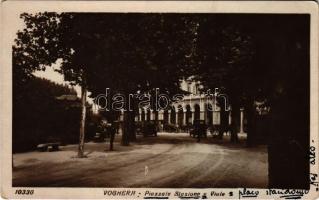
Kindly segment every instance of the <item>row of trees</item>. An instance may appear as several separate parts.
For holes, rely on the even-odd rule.
[[[179,93],[179,79],[195,74],[194,79],[202,82],[205,90],[213,88],[225,88],[222,92],[227,94],[233,108],[232,141],[236,140],[239,115],[239,107],[247,103],[251,105],[258,87],[264,87],[265,76],[263,70],[267,75],[272,68],[267,68],[257,60],[255,54],[259,45],[268,46],[263,40],[270,42],[267,34],[262,33],[273,24],[258,31],[252,28],[256,23],[244,22],[252,19],[228,16],[213,15],[159,14],[118,14],[40,13],[35,15],[25,14],[21,15],[26,25],[25,29],[18,33],[18,38],[13,49],[16,74],[30,75],[34,70],[44,69],[59,59],[63,60],[59,72],[64,74],[66,80],[82,86],[82,99],[84,104],[87,90],[92,91],[92,97],[105,92],[106,87],[112,88],[113,93],[119,92],[126,95],[139,91],[152,93],[154,88],[161,88],[160,93],[174,94]],[[128,145],[129,138],[134,139],[134,129],[130,123],[125,123],[122,144]],[[132,122],[134,118],[134,111],[125,113],[125,122]],[[249,116],[253,115],[250,106],[246,106]],[[84,107],[81,115],[85,116],[84,111]]]
[[[111,14],[40,13],[33,15],[24,13],[21,17],[25,20],[26,27],[23,31],[19,32],[14,49],[14,54],[16,69],[24,69],[24,74],[29,74],[36,70],[43,69],[60,59],[62,60],[60,73],[64,74],[65,79],[73,84],[78,84],[82,86],[82,100],[84,104],[87,90],[91,91],[93,97],[104,92],[106,87],[112,88],[113,93],[119,92],[126,95],[139,91],[153,93],[155,88],[160,88],[160,92],[170,95],[181,93],[178,82],[181,78],[196,74],[194,78],[202,81],[206,88],[211,88],[232,85],[236,85],[238,81],[231,82],[230,79],[235,78],[239,75],[250,61],[253,50],[249,38],[242,35],[235,27],[218,24],[216,19],[182,14]],[[135,139],[133,123],[135,113],[127,111],[124,115],[125,126],[122,141],[122,145],[128,145],[130,139]],[[84,126],[81,126],[80,141],[83,141]],[[83,151],[83,145],[81,143],[79,153],[80,158]],[[85,109],[83,105],[82,116],[85,116]],[[216,29],[211,29],[212,25]]]
[[[82,158],[84,146],[85,114],[86,93],[90,90],[92,98],[104,92],[106,87],[111,88],[114,93],[120,92],[125,95],[132,93],[152,93],[154,88],[160,88],[160,92],[173,95],[180,91],[179,86],[179,79],[193,75],[194,79],[203,82],[204,89],[223,88],[228,96],[232,107],[233,122],[232,127],[232,141],[236,141],[236,136],[239,117],[239,107],[245,107],[248,120],[248,144],[252,143],[254,134],[253,121],[253,102],[257,92],[261,88],[272,101],[273,120],[279,118],[282,123],[274,122],[272,129],[276,143],[271,146],[276,151],[282,151],[284,155],[288,154],[281,146],[292,140],[298,141],[302,147],[299,160],[307,158],[307,141],[309,137],[307,126],[309,121],[308,116],[300,115],[304,110],[309,110],[309,17],[301,15],[264,15],[174,14],[145,14],[123,13],[119,14],[103,13],[39,13],[21,15],[27,27],[17,33],[16,43],[13,47],[13,66],[14,76],[20,77],[22,81],[29,76],[36,70],[44,69],[61,59],[61,68],[59,72],[63,74],[66,81],[82,86],[82,115],[78,156]],[[134,110],[124,112],[124,130],[122,138],[122,145],[128,145],[130,141],[135,139],[134,122]],[[283,132],[290,132],[286,135],[277,131],[281,129],[286,124]],[[294,128],[289,127],[290,121],[298,124]],[[288,107],[297,105],[292,113]],[[302,169],[306,167],[299,165]]]
[[[188,27],[190,22],[188,18],[184,17],[177,18],[171,15],[166,16],[155,14],[150,15],[128,14],[108,14],[40,13],[32,15],[24,13],[21,17],[25,20],[26,28],[19,32],[16,44],[13,48],[13,56],[15,75],[28,77],[36,70],[42,70],[61,59],[61,69],[58,71],[64,75],[65,80],[82,86],[82,104],[85,105],[87,90],[91,91],[92,97],[105,92],[106,87],[112,88],[112,92],[119,92],[125,95],[138,92],[149,92],[154,88],[161,88],[161,92],[167,93],[172,95],[179,91],[179,80],[186,75],[191,64],[185,55],[191,50],[189,42],[193,36]],[[129,145],[130,138],[134,138],[135,132],[132,125],[134,120],[134,111],[127,111],[124,115],[124,129],[122,141],[122,145]],[[79,157],[83,157],[85,114],[85,106],[82,106],[82,116],[80,134]]]

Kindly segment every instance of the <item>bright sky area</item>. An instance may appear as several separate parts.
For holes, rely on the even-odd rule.
[[[60,67],[60,63],[58,62],[49,67],[47,67],[45,71],[36,71],[34,74],[35,76],[45,78],[57,83],[62,84],[66,84],[70,85],[68,82],[64,81],[64,79],[63,75],[55,71],[55,69],[59,69]],[[14,25],[17,33],[18,30],[24,30],[22,29],[26,26],[25,25],[23,21],[19,16],[19,14],[18,12],[16,17],[12,19],[12,25]],[[79,98],[81,94],[81,88],[78,86],[74,86],[75,91],[76,89],[77,95]],[[87,99],[89,103],[93,103],[93,99],[89,98],[87,98]],[[12,41],[16,38],[16,34],[14,37],[15,37]]]

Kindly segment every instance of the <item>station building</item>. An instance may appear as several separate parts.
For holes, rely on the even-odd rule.
[[[192,125],[195,120],[204,120],[207,125],[216,125],[220,124],[220,108],[217,103],[215,99],[212,95],[208,95],[201,92],[200,90],[203,86],[199,83],[201,82],[191,81],[183,79],[180,84],[180,88],[187,93],[180,101],[174,103],[167,109],[156,111],[146,108],[139,108],[139,112],[136,117],[135,121],[147,121],[154,120],[158,122],[163,125],[173,125],[179,128]]]

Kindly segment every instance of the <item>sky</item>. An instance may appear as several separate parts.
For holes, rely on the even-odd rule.
[[[37,71],[33,73],[35,76],[45,78],[60,84],[66,84],[71,85],[68,82],[64,81],[64,79],[63,75],[53,70],[61,68],[59,63],[55,63],[57,64],[54,64],[50,67],[46,67],[46,70],[44,71]],[[75,86],[74,89],[76,90],[78,98],[81,94],[81,88],[79,86]]]
[[[69,82],[64,81],[64,79],[63,75],[53,70],[61,68],[59,63],[55,63],[57,64],[53,64],[51,67],[47,67],[45,71],[37,71],[33,73],[35,76],[45,78],[54,82],[61,84],[66,84],[70,86]],[[73,86],[76,92],[78,97],[80,98],[81,96],[81,90],[80,86],[76,85],[77,86]],[[93,99],[87,96],[87,101],[92,104],[93,104]],[[90,95],[89,91],[88,94],[89,95]]]
[[[55,69],[59,69],[60,67],[60,62],[57,62],[50,67],[46,67],[46,70],[44,71],[37,71],[33,73],[35,76],[48,79],[59,84],[65,84],[70,85],[69,82],[64,81],[64,79],[63,75],[53,70]],[[14,29],[16,29],[16,33],[19,30],[24,30],[22,29],[26,26],[25,25],[22,19],[18,16],[21,14],[19,13],[18,12],[16,17],[12,19],[12,24],[15,25]],[[76,85],[78,86],[74,86],[75,91],[76,89],[77,95],[80,99],[81,94],[81,90],[80,86]],[[87,101],[92,104],[93,103],[93,99],[88,97],[87,96]],[[16,37],[16,36],[17,35],[13,36]],[[14,41],[14,40],[15,39],[11,40]],[[90,94],[89,92],[88,95]]]

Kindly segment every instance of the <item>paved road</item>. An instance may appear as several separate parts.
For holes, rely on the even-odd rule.
[[[158,137],[138,138],[137,142],[127,147],[116,145],[114,152],[104,151],[106,145],[102,143],[89,143],[85,146],[87,154],[87,158],[81,159],[75,158],[77,145],[70,145],[63,147],[62,151],[56,152],[34,152],[15,154],[14,159],[15,168],[13,172],[13,186],[53,186],[57,187],[61,186],[78,187],[171,187],[180,188],[191,187],[195,188],[232,187],[246,187],[263,188],[267,187],[268,177],[267,154],[266,147],[245,148],[243,144],[232,145],[227,141],[221,142],[212,138],[205,139],[198,143],[186,134],[177,133],[160,133]]]

